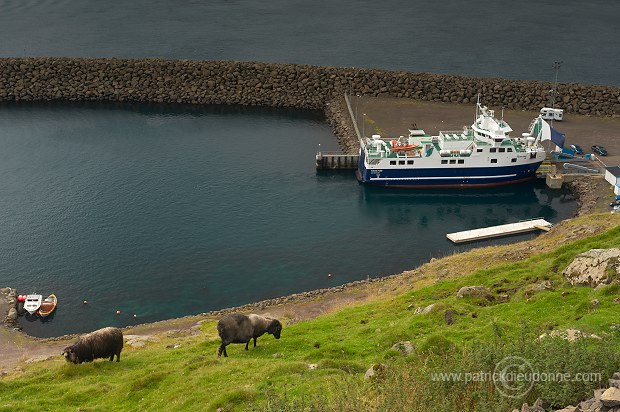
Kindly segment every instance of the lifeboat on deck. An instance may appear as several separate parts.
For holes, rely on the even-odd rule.
[[[390,149],[394,152],[412,152],[418,149],[419,147],[420,146],[414,144],[412,145],[409,144],[399,145],[397,140],[392,140],[391,143],[392,148]]]

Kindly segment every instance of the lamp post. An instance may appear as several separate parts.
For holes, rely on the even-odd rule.
[[[363,119],[362,130],[363,128],[362,133],[362,138],[366,137],[365,136],[365,119],[366,115],[367,114],[363,113]]]
[[[561,61],[555,61],[553,67],[555,71],[555,75],[554,86],[552,90],[551,89],[552,106],[553,110],[555,107],[555,102],[557,94],[557,84],[558,74],[560,67],[563,62]]]

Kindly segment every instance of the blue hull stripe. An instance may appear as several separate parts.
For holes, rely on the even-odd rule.
[[[533,178],[542,160],[532,163],[510,166],[460,168],[456,167],[434,168],[398,168],[380,169],[378,175],[365,167],[363,150],[359,162],[359,166],[356,174],[358,179],[361,183],[382,186],[407,187],[475,187],[499,185],[521,182]]]
[[[465,180],[470,179],[498,179],[513,178],[517,176],[516,174],[509,174],[507,175],[500,175],[478,176],[449,176],[419,177],[404,177],[382,178],[370,178],[369,181],[371,182],[375,181],[406,180],[436,180],[457,179],[461,179]]]

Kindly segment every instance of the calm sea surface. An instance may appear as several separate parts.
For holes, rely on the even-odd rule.
[[[577,206],[568,192],[546,190],[541,181],[491,190],[411,191],[359,187],[352,173],[316,174],[313,157],[319,143],[324,150],[337,149],[336,140],[318,112],[252,108],[57,103],[53,104],[0,104],[0,286],[16,287],[20,292],[58,293],[61,305],[47,322],[19,320],[25,331],[38,337],[88,331],[107,325],[120,326],[180,316],[401,271],[415,267],[426,260],[490,242],[456,247],[446,240],[445,233],[541,216],[553,222],[572,216]],[[563,60],[559,81],[619,85],[620,53],[616,25],[620,2],[528,1],[510,3],[413,1],[371,2],[228,1],[224,2],[137,0],[112,6],[91,0],[0,1],[0,56],[154,57],[217,60],[245,60],[379,68],[553,81],[552,61]],[[531,237],[527,235],[498,241],[504,243]]]
[[[389,69],[517,79],[554,80],[553,61],[563,61],[559,81],[620,86],[620,48],[618,24],[620,2],[613,0],[546,0],[496,1],[376,0],[317,0],[313,1],[285,0],[256,1],[252,0],[134,0],[122,2],[108,2],[97,0],[0,0],[0,57],[40,56],[121,57],[128,58],[155,57],[190,59],[256,61]]]

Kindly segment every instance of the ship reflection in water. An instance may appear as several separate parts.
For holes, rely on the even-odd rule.
[[[360,206],[366,215],[375,220],[382,221],[386,226],[394,228],[401,226],[407,226],[411,232],[412,240],[426,237],[434,238],[439,234],[445,237],[446,233],[516,222],[522,220],[541,217],[553,223],[569,217],[564,215],[557,206],[575,201],[573,194],[565,189],[552,190],[547,188],[541,179],[528,182],[485,189],[390,189],[366,186],[360,187]],[[507,243],[530,238],[536,235],[525,234],[503,239],[496,239],[477,242],[473,246],[484,244]]]

